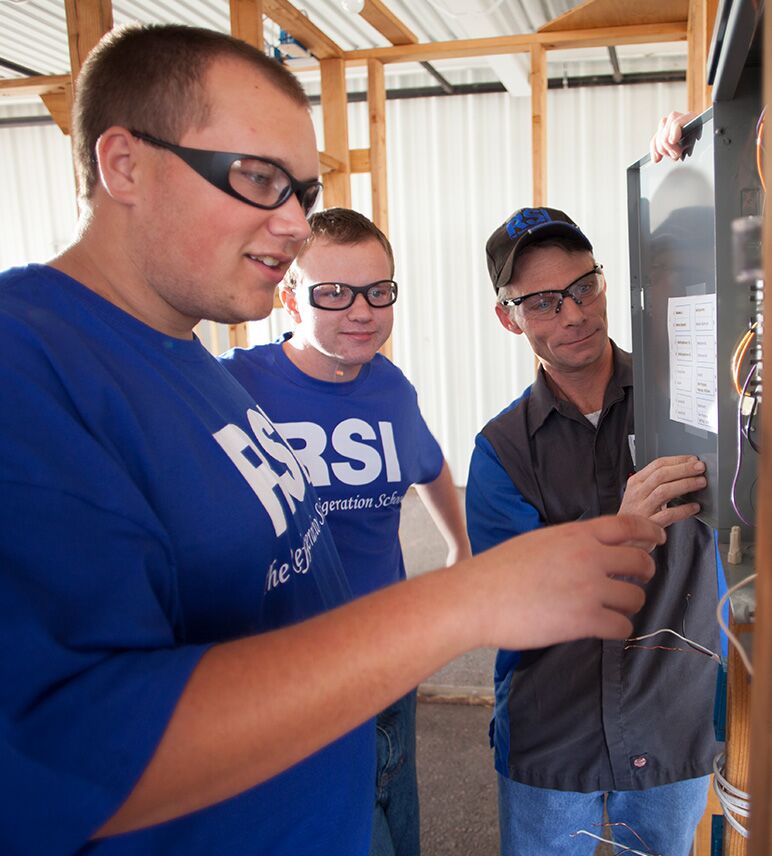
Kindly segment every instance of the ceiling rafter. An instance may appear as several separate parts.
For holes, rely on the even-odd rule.
[[[688,20],[689,0],[637,0],[633,3],[616,0],[586,0],[567,12],[540,27],[538,32],[560,32],[601,27],[631,26],[645,24],[661,24]]]
[[[71,79],[69,74],[62,75],[39,75],[34,77],[4,80],[0,80],[0,93],[12,96],[38,96],[51,93],[64,92]]]
[[[607,27],[561,32],[541,32],[504,36],[436,42],[349,51],[344,54],[346,60],[352,62],[370,59],[378,59],[387,63],[415,62],[476,56],[491,56],[518,52],[527,54],[532,47],[540,45],[548,50],[593,47],[604,47],[608,45],[639,44],[687,40],[687,24],[685,20],[659,24]]]
[[[319,59],[338,58],[342,57],[344,53],[343,49],[321,30],[304,14],[286,0],[263,0],[263,13],[299,42]]]
[[[360,16],[379,32],[393,45],[418,44],[418,38],[394,13],[389,10],[381,0],[367,0]]]

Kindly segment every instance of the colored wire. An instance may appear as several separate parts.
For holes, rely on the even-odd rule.
[[[763,140],[765,124],[765,120],[766,106],[761,113],[756,128],[756,163],[758,175],[764,192],[766,192],[766,187],[764,178],[762,157],[764,149]]]
[[[749,675],[753,677],[753,667],[747,654],[736,635],[732,633],[724,621],[722,613],[724,605],[730,596],[737,591],[752,582],[757,577],[755,572],[729,588],[727,590],[718,601],[716,612],[718,623],[736,650],[742,661]]]
[[[697,646],[688,639],[688,635],[686,629],[686,618],[692,596],[690,593],[686,593],[685,598],[685,605],[682,617],[682,628],[681,632],[684,638],[690,646],[692,648],[696,651],[701,650]]]
[[[648,634],[637,637],[631,637],[625,640],[625,642],[633,642],[642,641],[653,637],[661,633],[670,633],[693,647],[698,651],[710,657],[718,662],[722,661],[718,654],[694,641],[688,639],[670,628],[663,628]]]
[[[724,775],[725,767],[725,753],[718,753],[713,760],[713,767],[714,777],[713,786],[725,818],[734,829],[744,838],[749,838],[749,832],[733,815],[748,818],[750,814],[751,803],[749,794],[730,784]]]
[[[753,424],[758,408],[758,400],[754,395],[754,400],[752,408],[746,420],[745,426],[743,430],[744,435],[754,452],[759,453],[759,447],[752,436]]]
[[[627,823],[618,821],[614,822],[605,823],[601,825],[603,828],[620,827],[624,828],[636,838],[644,848],[649,849],[647,842]]]
[[[660,650],[670,652],[675,652],[688,653],[698,655],[704,655],[704,652],[697,650],[687,648],[687,649],[675,647],[671,647],[660,645],[653,646],[631,645],[625,645],[624,650],[632,649],[647,650]]]
[[[740,383],[739,375],[743,360],[752,341],[755,336],[755,330],[758,322],[754,322],[750,328],[745,332],[738,342],[733,352],[731,360],[731,371],[736,391],[738,395],[742,394]]]
[[[625,847],[613,841],[613,840],[604,838],[586,830],[582,829],[570,834],[573,838],[578,835],[586,835],[600,842],[609,844],[615,847],[622,847],[623,849],[616,851],[617,855],[620,856],[625,853],[634,854],[634,856],[662,856],[659,854],[655,854]]]
[[[742,421],[742,407],[747,389],[757,369],[757,365],[753,365],[740,392],[740,396],[738,400],[737,421],[737,463],[730,491],[730,497],[731,503],[739,519],[747,526],[754,526],[752,522],[747,520],[740,510],[737,504],[736,491],[738,481],[742,466],[743,452],[742,440],[743,436]]]

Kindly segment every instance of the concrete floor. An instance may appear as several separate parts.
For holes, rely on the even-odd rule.
[[[421,816],[421,838],[422,856],[444,856],[448,854],[490,856],[498,855],[498,842],[495,774],[487,736],[492,707],[485,705],[430,703],[421,701],[417,707],[417,762]],[[403,502],[400,534],[408,577],[420,574],[445,564],[446,555],[444,542],[416,494],[411,489]],[[425,686],[492,691],[493,649],[482,649],[467,654],[449,664],[428,679]]]
[[[417,715],[417,762],[421,816],[421,840],[422,856],[494,856],[498,853],[498,840],[496,783],[487,735],[491,709],[485,706],[431,703],[420,703]]]
[[[419,701],[417,717],[417,761],[419,792],[421,807],[421,856],[498,856],[498,830],[496,781],[491,750],[488,743],[488,726],[492,711],[491,706]],[[400,534],[408,577],[423,573],[445,564],[445,543],[416,494],[411,489],[403,502]],[[460,695],[467,695],[476,690],[483,695],[492,693],[492,678],[495,653],[494,649],[481,649],[469,653],[448,664],[421,685],[425,689],[424,698],[431,698],[434,692],[456,691]],[[595,856],[612,856],[612,848],[600,844]]]

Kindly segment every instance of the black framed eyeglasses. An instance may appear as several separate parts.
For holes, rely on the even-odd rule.
[[[138,139],[173,153],[213,186],[245,203],[261,209],[270,210],[281,207],[294,193],[307,218],[311,213],[323,187],[318,178],[303,182],[297,180],[280,164],[270,159],[254,155],[198,149],[177,145],[139,131],[131,130],[131,134]]]
[[[398,294],[398,284],[392,280],[382,280],[362,286],[353,286],[348,284],[335,282],[323,282],[309,286],[308,291],[310,305],[323,310],[344,310],[352,306],[358,294],[362,294],[369,305],[373,308],[384,308],[390,306],[396,302]]]
[[[569,297],[578,305],[591,305],[603,291],[603,265],[597,264],[591,270],[579,277],[563,289],[544,290],[516,297],[506,297],[499,300],[500,305],[507,307],[519,307],[525,318],[542,318],[559,313],[565,298]]]

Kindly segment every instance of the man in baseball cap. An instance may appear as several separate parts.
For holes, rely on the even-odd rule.
[[[508,284],[512,276],[516,255],[529,245],[548,237],[563,236],[575,240],[577,244],[592,252],[592,246],[590,242],[570,217],[559,209],[545,208],[524,208],[517,211],[504,223],[493,232],[486,245],[486,252],[489,274],[496,289]]]
[[[534,384],[479,432],[473,453],[466,496],[468,529],[474,553],[482,551],[515,534],[562,522],[622,512],[643,515],[669,528],[668,543],[654,553],[659,572],[647,589],[647,604],[636,619],[633,638],[664,628],[690,628],[702,644],[715,651],[719,643],[713,614],[717,597],[717,571],[711,530],[694,517],[700,506],[693,502],[667,507],[669,501],[705,486],[704,464],[687,455],[658,459],[634,474],[632,359],[608,338],[605,277],[588,238],[565,212],[551,208],[520,208],[493,232],[486,245],[487,265],[497,298],[495,310],[505,330],[526,336],[541,366]],[[492,733],[498,776],[501,856],[593,854],[596,841],[578,830],[612,838],[602,830],[604,799],[616,844],[672,856],[687,856],[706,802],[708,778],[715,750],[711,710],[717,672],[714,660],[647,648],[631,638],[626,644],[584,640],[525,653],[499,651],[495,668],[496,706]]]

